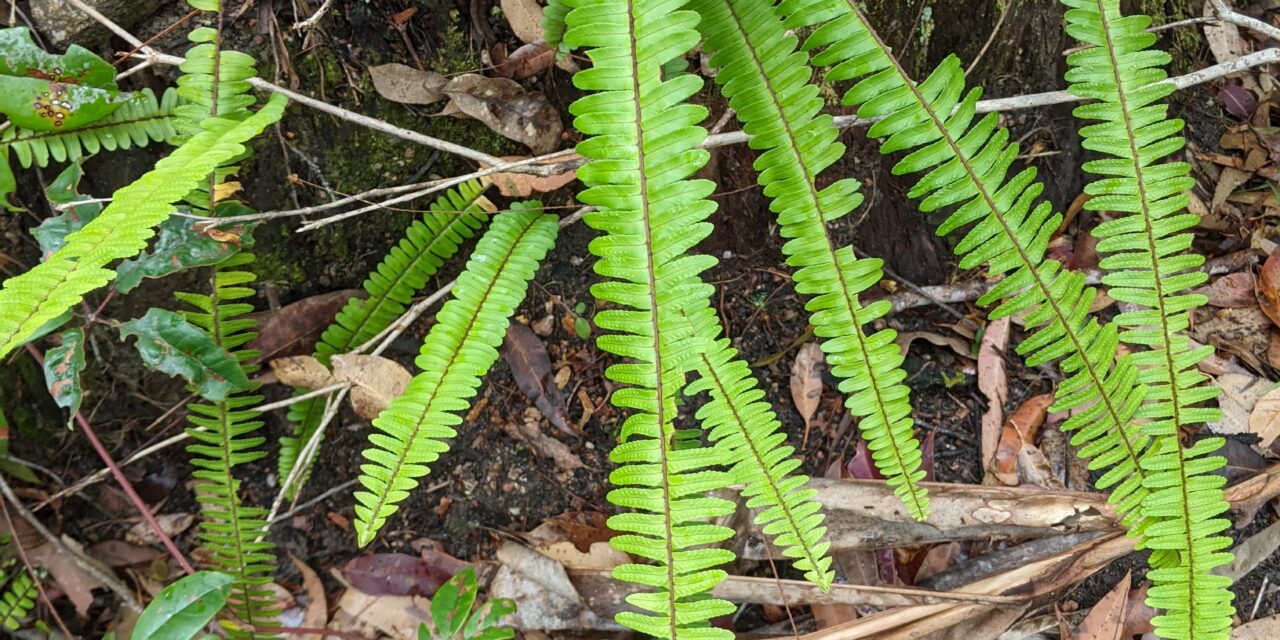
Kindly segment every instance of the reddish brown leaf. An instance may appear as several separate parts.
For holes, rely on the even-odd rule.
[[[553,373],[545,345],[528,326],[514,321],[509,327],[501,351],[502,357],[508,364],[519,388],[550,421],[555,426],[568,435],[578,435],[571,426],[563,395],[553,382]]]
[[[1228,112],[1242,120],[1248,120],[1257,109],[1258,102],[1253,93],[1241,86],[1232,84],[1225,84],[1220,88],[1218,97]]]
[[[251,349],[260,351],[257,361],[264,361],[286,356],[310,355],[324,330],[351,298],[366,295],[360,290],[342,290],[309,297],[285,306],[270,315],[266,321],[262,322],[258,337],[247,346]]]
[[[495,73],[514,80],[518,80],[538,74],[550,67],[555,61],[555,51],[540,43],[522,45],[496,65]]]
[[[1227,308],[1240,308],[1251,307],[1257,303],[1255,278],[1250,272],[1239,272],[1226,275],[1197,291],[1206,296],[1210,305]]]
[[[980,344],[977,362],[977,372],[979,390],[987,397],[988,407],[981,419],[981,447],[983,468],[991,468],[1002,432],[1003,408],[1008,392],[1004,358],[1004,352],[1008,345],[1011,326],[1011,318],[1004,318],[987,325]]]
[[[1269,256],[1261,269],[1257,283],[1257,290],[1259,303],[1262,310],[1273,322],[1280,326],[1280,247],[1276,247]]]
[[[462,562],[442,552],[424,551],[424,558],[397,553],[372,554],[354,558],[343,567],[342,572],[353,587],[368,595],[413,595],[430,596],[446,581],[461,569],[457,563]]]

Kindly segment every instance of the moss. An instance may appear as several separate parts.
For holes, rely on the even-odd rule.
[[[1171,72],[1175,74],[1182,74],[1195,70],[1200,58],[1199,53],[1203,44],[1200,28],[1196,27],[1184,27],[1166,31],[1161,34],[1161,46],[1173,56]],[[1152,17],[1156,25],[1165,24],[1194,17],[1185,0],[1137,0],[1135,7],[1124,7],[1132,13],[1143,13]]]

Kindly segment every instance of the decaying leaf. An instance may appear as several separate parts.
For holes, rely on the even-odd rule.
[[[146,365],[150,368],[174,375],[180,375],[197,388],[199,394],[210,401],[219,402],[236,389],[247,389],[251,384],[236,358],[212,340],[207,333],[188,322],[182,315],[159,308],[152,308],[141,318],[122,323],[119,328],[121,339],[137,336],[136,347]]]
[[[68,409],[73,415],[79,411],[83,396],[80,374],[86,366],[85,351],[85,332],[79,328],[72,328],[60,333],[60,344],[46,352],[43,366],[48,390],[58,406]]]
[[[1251,536],[1239,544],[1232,548],[1233,560],[1228,564],[1212,570],[1214,574],[1226,576],[1235,581],[1239,580],[1266,560],[1280,547],[1280,522],[1272,524],[1261,531]]]
[[[351,384],[350,396],[352,409],[362,418],[373,420],[393,400],[404,392],[412,379],[412,375],[397,362],[380,356],[347,354],[331,356],[334,379]]]
[[[174,513],[172,514],[163,514],[155,516],[156,522],[164,533],[172,539],[188,529],[195,521],[195,515],[191,513]],[[161,540],[155,531],[147,522],[143,521],[134,524],[126,534],[126,540],[133,544],[144,545],[160,544]]]
[[[337,383],[331,372],[313,356],[291,356],[270,360],[269,365],[279,382],[287,386],[298,388],[320,389]]]
[[[510,197],[527,197],[536,192],[541,193],[554,191],[570,183],[576,179],[576,171],[571,169],[558,174],[550,176],[540,176],[529,174],[505,172],[493,174],[489,177],[502,195]],[[528,159],[523,156],[505,156],[501,159],[511,162]],[[488,166],[481,164],[482,169]]]
[[[524,419],[520,421],[504,421],[501,426],[506,433],[514,439],[525,442],[537,454],[552,460],[561,471],[570,472],[586,466],[579,457],[566,445],[561,441],[543,434],[539,428],[539,412],[533,408],[528,408],[524,415]]]
[[[1235,308],[1251,307],[1257,304],[1256,297],[1256,285],[1255,278],[1252,273],[1244,272],[1238,272],[1222,276],[1196,292],[1208,297],[1208,304],[1218,307]]]
[[[1011,323],[1010,318],[1003,318],[987,325],[980,344],[977,362],[978,387],[988,400],[988,407],[981,417],[981,444],[983,468],[991,468],[1002,431],[1003,415],[1003,406],[1007,400],[1008,386],[1005,368],[1004,353],[1008,345]]]
[[[612,620],[598,615],[586,606],[562,565],[554,559],[515,543],[505,542],[497,549],[496,556],[501,564],[490,585],[490,598],[509,597],[519,603],[519,608],[510,618],[513,625],[522,629],[536,629],[544,631],[595,629],[620,629]]]
[[[449,556],[441,554],[428,557],[418,557],[398,553],[367,554],[353,559],[342,568],[342,572],[353,587],[368,595],[419,596],[430,596],[446,581],[467,565]],[[453,562],[441,561],[447,558]]]
[[[36,547],[27,549],[28,560],[35,566],[42,567],[48,570],[59,588],[65,593],[74,606],[78,615],[85,616],[94,601],[93,590],[106,587],[101,581],[78,564],[70,555],[61,553],[53,544],[45,542]],[[75,550],[81,550],[78,542],[63,534],[62,542]],[[110,575],[112,570],[99,564],[103,575]],[[90,558],[88,560],[96,563],[96,559]]]
[[[527,92],[515,81],[505,78],[494,78],[473,74],[463,74],[452,79],[440,90],[451,99],[452,110],[448,105],[445,112],[475,118],[503,136],[526,145],[537,154],[550,153],[559,144],[563,126],[558,113],[540,92]]]
[[[1270,343],[1269,333],[1272,327],[1272,321],[1256,307],[1223,309],[1196,322],[1190,330],[1191,337],[1199,343],[1211,345],[1236,356],[1244,363],[1255,370],[1263,370],[1262,364],[1265,360]]]
[[[912,342],[922,339],[936,346],[946,347],[959,356],[970,359],[973,357],[969,342],[957,335],[946,335],[925,331],[913,331],[899,333],[895,341],[902,353],[906,354]]]
[[[1230,640],[1274,640],[1280,636],[1280,614],[1253,621],[1233,629],[1230,636]]]
[[[1093,607],[1072,636],[1070,640],[1128,640],[1133,634],[1124,635],[1126,615],[1131,582],[1131,570]]]
[[[789,385],[792,398],[797,410],[804,422],[807,434],[811,425],[811,421],[820,401],[823,389],[822,371],[825,363],[823,352],[817,343],[812,341],[806,343],[799,348],[792,367]]]
[[[562,393],[554,383],[554,376],[545,345],[529,327],[518,322],[514,322],[509,325],[501,351],[501,355],[510,368],[517,385],[551,423],[563,432],[575,436],[579,435],[572,427]]]
[[[294,566],[298,569],[302,577],[307,596],[307,604],[304,614],[302,627],[313,628],[324,628],[328,621],[328,608],[325,589],[323,584],[315,571],[291,553],[289,557]],[[313,636],[301,634],[289,634],[285,636],[289,640],[302,640]]]
[[[556,51],[541,43],[523,44],[496,66],[495,72],[503,77],[519,80],[540,73],[555,63]]]
[[[418,627],[430,619],[430,600],[420,596],[369,595],[357,589],[348,589],[339,600],[330,626],[339,630],[356,633],[364,637],[389,637],[394,640],[419,640]]]
[[[442,100],[446,97],[441,90],[449,82],[446,77],[433,71],[424,71],[400,63],[392,63],[369,68],[376,93],[389,100],[405,104],[429,104]]]
[[[167,554],[163,551],[150,546],[135,545],[121,540],[109,540],[94,545],[88,549],[88,555],[100,561],[113,568],[146,564]]]
[[[1271,252],[1260,271],[1257,281],[1257,297],[1262,310],[1276,325],[1280,327],[1280,246]]]
[[[265,321],[261,321],[258,336],[246,346],[259,352],[258,362],[286,356],[311,354],[324,329],[330,325],[337,314],[352,297],[368,295],[362,290],[350,289],[337,291],[304,298],[287,305],[272,313]]]
[[[1022,450],[1027,447],[1034,449],[1035,438],[1045,420],[1048,408],[1053,402],[1053,394],[1041,394],[1028,399],[1010,415],[1003,426],[992,464],[989,470],[1000,483],[1009,486],[1017,486],[1023,478],[1020,472],[1023,464],[1037,463],[1044,458],[1042,454],[1036,460],[1034,456],[1039,454],[1038,450],[1024,463]]]
[[[503,13],[506,17],[513,33],[524,43],[536,43],[544,40],[544,35],[542,27],[543,11],[537,0],[501,0],[500,5]]]
[[[1265,450],[1270,448],[1280,434],[1280,389],[1272,389],[1257,399],[1248,420],[1248,430],[1260,438],[1259,447]]]
[[[184,216],[174,215],[165,220],[158,229],[158,236],[150,250],[135,258],[123,262],[117,269],[116,287],[120,293],[127,293],[139,285],[144,278],[160,278],[189,269],[220,264],[241,250],[252,246],[252,226],[232,223],[211,227],[201,221]]]
[[[1208,423],[1209,428],[1215,433],[1223,435],[1249,433],[1255,420],[1252,415],[1259,399],[1272,384],[1249,374],[1227,373],[1213,378],[1214,384],[1221,389],[1218,401],[1222,416],[1220,420]]]

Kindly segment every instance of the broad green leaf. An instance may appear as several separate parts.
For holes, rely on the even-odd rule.
[[[7,116],[14,125],[30,130],[43,131],[84,126],[108,115],[120,105],[119,92],[114,80],[115,70],[108,62],[82,47],[73,44],[62,56],[45,52],[36,45],[25,27],[0,29],[0,112]]]
[[[183,578],[165,588],[146,608],[135,625],[131,638],[135,640],[189,640],[202,632],[204,628],[223,607],[230,595],[234,579],[230,575],[218,572],[203,571]]]
[[[164,309],[152,308],[142,318],[123,323],[119,327],[122,340],[134,335],[138,338],[136,346],[147,366],[153,369],[183,377],[195,386],[200,395],[213,402],[221,402],[231,392],[238,389],[247,389],[251,383],[234,357],[211,339],[209,335],[187,321],[182,315]]]
[[[84,352],[85,334],[81,328],[73,328],[61,333],[61,344],[47,351],[45,355],[44,370],[47,385],[51,395],[58,405],[69,410],[72,415],[79,411],[82,399],[82,390],[80,375],[86,365]]]
[[[96,217],[103,209],[103,203],[88,203],[68,207],[59,214],[46,219],[32,231],[42,250],[42,257],[50,256],[64,245],[66,236],[82,228]],[[85,200],[90,200],[89,196],[80,195],[76,189],[83,175],[81,162],[73,162],[66,167],[46,190],[46,198],[55,206],[66,205]]]
[[[229,223],[210,227],[205,223],[188,217],[175,215],[164,221],[159,228],[159,236],[151,250],[137,258],[122,263],[117,269],[117,290],[121,293],[127,293],[137,286],[144,278],[159,278],[192,268],[219,264],[252,244],[251,225]]]

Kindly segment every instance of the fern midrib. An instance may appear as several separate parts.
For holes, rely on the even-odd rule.
[[[652,330],[657,408],[655,415],[659,436],[658,454],[661,471],[661,488],[663,504],[664,550],[666,557],[668,620],[670,636],[673,640],[679,637],[678,630],[676,585],[670,478],[670,470],[662,353],[656,290],[656,280],[652,241],[650,208],[641,98],[640,69],[638,56],[637,31],[634,0],[626,0],[633,96],[632,104],[635,121],[639,199],[644,231],[651,329]]]
[[[391,473],[385,489],[376,494],[377,500],[371,512],[371,520],[376,520],[384,507],[394,480],[400,473],[415,441],[417,441],[426,419],[430,414],[439,395],[437,391],[459,356],[466,341],[470,336],[480,315],[503,271],[517,250],[524,237],[538,222],[538,218],[533,216],[512,244],[510,250],[506,252],[495,270],[495,276],[489,280],[476,306],[476,313],[470,314],[466,327],[459,340],[457,348],[453,349],[448,361],[441,370],[441,374],[430,391],[430,399],[414,424],[411,435],[397,457],[394,467],[390,467]]]
[[[778,506],[784,514],[785,522],[790,525],[791,533],[796,536],[801,553],[816,575],[822,575],[819,559],[810,554],[810,546],[804,543],[803,533],[799,527],[799,521],[792,512],[791,506],[786,501],[786,497],[778,487],[770,468],[753,439],[747,435],[746,421],[742,417],[736,403],[732,401],[733,396],[727,390],[705,353],[700,353],[707,374],[724,399],[736,422],[743,426],[743,439],[758,467],[763,470],[759,478],[772,494],[772,502]]]
[[[926,101],[909,75],[876,32],[872,29],[854,0],[845,0],[848,5],[891,63],[920,106],[928,115],[954,155],[961,163],[971,182],[995,217],[1045,300],[1062,326],[1063,331],[1080,357],[1083,367],[1112,419],[1129,456],[1135,465],[1135,474],[1142,474],[1139,458],[1123,429],[1124,422],[1105,388],[1102,377],[1087,356],[1087,352],[1070,326],[1069,319],[1051,293],[1049,286],[1042,278],[1037,267],[1030,258],[1016,233],[1010,227],[1003,213],[973,168],[969,159],[962,151],[938,114]]]
[[[1153,230],[1153,225],[1136,136],[1128,106],[1128,99],[1117,62],[1114,42],[1111,36],[1111,28],[1103,0],[1096,0],[1111,71],[1116,84],[1118,104],[1122,114],[1131,160],[1135,175],[1154,282],[1155,297],[1164,345],[1165,368],[1172,407],[1173,431],[1160,439],[1172,439],[1172,448],[1176,452],[1182,511],[1182,522],[1185,526],[1187,579],[1186,586],[1190,638],[1194,640],[1196,615],[1195,594],[1196,574],[1192,515],[1190,511],[1189,480],[1184,452],[1177,431],[1182,424],[1179,390],[1173,354],[1172,332],[1169,324],[1161,270]]]
[[[883,392],[866,347],[866,337],[858,320],[856,312],[858,305],[849,292],[847,280],[836,256],[837,249],[828,226],[828,216],[817,189],[815,175],[796,145],[797,138],[792,124],[779,100],[778,93],[762,62],[758,51],[731,0],[721,0],[739,28],[744,44],[750,55],[749,59],[763,82],[768,88],[769,101],[774,105],[777,117],[786,131],[786,139],[791,143],[786,147],[803,173],[805,192],[818,216],[818,226],[821,231],[827,251],[824,255],[829,267],[839,280],[841,300],[849,314],[859,354],[866,365],[867,377],[875,401],[874,405],[892,445],[892,452],[898,467],[905,475],[908,471],[902,455],[902,444],[897,441],[892,422],[886,412]],[[923,514],[927,511],[921,503],[917,484],[909,481],[902,484],[907,490],[914,513]]]

